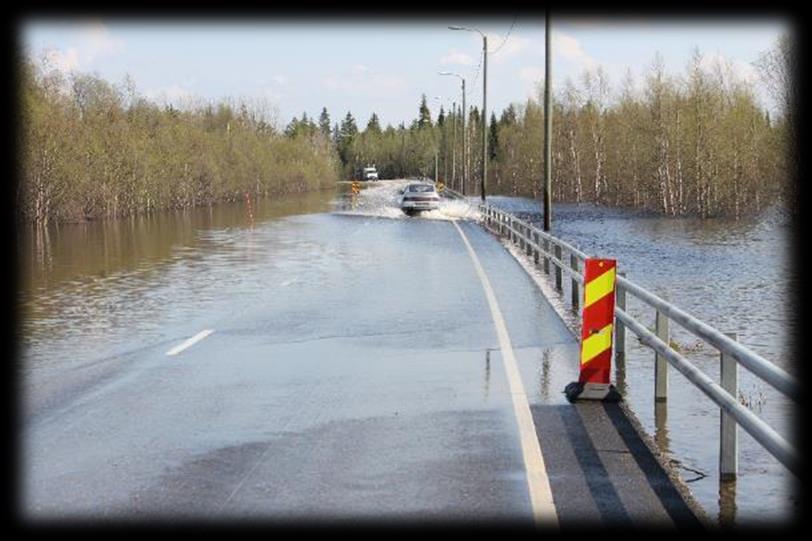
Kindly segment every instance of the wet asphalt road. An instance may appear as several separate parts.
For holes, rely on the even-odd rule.
[[[531,527],[532,515],[518,429],[497,336],[483,289],[459,233],[448,220],[393,219],[337,214],[315,214],[285,219],[287,231],[304,250],[286,264],[254,262],[251,274],[266,280],[249,298],[236,298],[230,309],[195,316],[172,341],[142,344],[116,356],[77,364],[41,375],[23,421],[21,489],[23,516],[29,520],[71,518],[194,520],[267,519],[307,523],[338,520],[432,522],[506,521]],[[562,529],[593,524],[698,526],[696,519],[616,406],[567,403],[561,391],[577,376],[578,343],[526,273],[497,240],[474,222],[458,222],[480,259],[503,311],[533,416]],[[173,357],[166,352],[203,329],[214,332]]]

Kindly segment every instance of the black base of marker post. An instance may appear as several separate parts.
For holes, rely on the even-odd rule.
[[[571,382],[565,388],[564,393],[569,402],[574,402],[578,400],[597,400],[609,402],[618,402],[622,400],[622,396],[613,385],[609,384],[595,383],[588,382],[584,383],[580,382]]]

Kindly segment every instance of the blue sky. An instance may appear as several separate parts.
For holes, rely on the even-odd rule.
[[[399,23],[391,19],[351,24],[346,19],[311,21],[301,20],[205,21],[185,23],[115,19],[28,20],[22,25],[21,44],[28,55],[38,59],[48,57],[52,65],[66,71],[93,72],[117,84],[129,73],[140,93],[156,101],[181,104],[190,100],[246,99],[271,105],[281,126],[304,111],[316,117],[325,105],[335,123],[350,110],[362,127],[373,111],[377,112],[383,124],[409,123],[416,115],[421,93],[426,95],[433,113],[461,99],[459,78],[438,76],[439,71],[454,71],[467,79],[467,103],[482,106],[481,34],[447,29],[450,24],[476,28],[488,35],[488,110],[498,113],[511,102],[523,102],[535,92],[544,68],[544,19],[539,16],[518,16],[511,30],[514,17],[482,19],[430,18]],[[613,85],[618,86],[627,68],[640,80],[659,51],[668,72],[681,74],[696,47],[710,64],[717,58],[725,58],[739,76],[752,82],[764,106],[772,108],[752,64],[789,27],[786,21],[774,19],[723,22],[694,20],[609,20],[583,19],[553,19],[553,82],[559,89],[567,76],[577,82],[583,70],[602,66]]]

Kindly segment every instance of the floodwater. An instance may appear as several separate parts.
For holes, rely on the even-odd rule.
[[[791,220],[776,208],[751,221],[720,219],[707,220],[663,217],[630,210],[587,205],[560,204],[553,207],[552,233],[592,256],[617,258],[619,270],[629,279],[723,332],[736,334],[738,341],[788,372],[797,375],[798,367],[793,348],[793,340],[799,324],[795,305],[799,282],[792,270],[793,237]],[[794,517],[799,506],[794,476],[743,430],[739,430],[739,480],[720,485],[718,475],[719,412],[717,407],[673,368],[669,369],[669,397],[666,405],[654,405],[653,394],[654,354],[628,334],[625,370],[616,379],[646,430],[670,457],[707,513],[721,523],[740,525],[782,523]],[[739,371],[739,400],[797,447],[798,439],[794,434],[798,421],[797,405],[740,366]],[[703,372],[719,382],[719,353],[673,322],[670,326],[671,338]],[[531,199],[495,196],[489,201],[541,227],[540,203]],[[654,326],[654,309],[627,295],[628,312],[652,330]],[[564,280],[564,298],[569,299],[568,280]]]
[[[97,239],[95,251],[108,253],[89,275],[63,273],[61,279],[29,285],[24,322],[24,413],[21,476],[23,509],[28,518],[251,518],[316,521],[330,518],[481,519],[529,520],[531,513],[518,432],[495,329],[479,279],[460,234],[448,221],[470,210],[465,203],[449,203],[443,210],[412,218],[394,211],[398,184],[380,182],[355,199],[315,194],[308,208],[290,209],[283,203],[226,206],[210,217],[207,210],[151,218],[131,227],[140,233],[129,249],[146,251],[154,233],[161,248],[131,264],[113,264],[116,243],[101,233],[106,224],[76,226],[86,239]],[[457,224],[480,255],[498,296],[515,300],[506,316],[517,359],[529,379],[545,382],[528,395],[533,402],[564,404],[559,392],[545,398],[545,388],[560,388],[574,377],[577,343],[512,257],[474,221],[460,220]],[[177,355],[169,353],[202,331],[213,331]],[[52,257],[51,265],[67,269],[73,260]]]
[[[169,323],[182,322],[217,299],[218,295],[240,278],[232,272],[223,272],[229,264],[251,265],[257,248],[249,233],[256,224],[289,216],[330,211],[335,192],[329,191],[252,202],[250,207],[244,202],[183,211],[158,213],[154,215],[28,230],[19,243],[21,321],[18,338],[25,358],[22,368],[26,371],[72,362],[85,356],[114,355],[120,348],[129,346],[134,335],[144,341],[165,339],[162,329]],[[213,252],[220,269],[209,267],[206,255]],[[278,246],[280,253],[291,252],[290,247],[283,242]]]
[[[290,342],[310,336],[313,321],[326,325],[329,317],[309,283],[340,290],[347,277],[385,299],[392,288],[375,280],[385,262],[410,260],[390,242],[370,240],[366,251],[359,252],[340,239],[394,221],[477,219],[477,214],[466,201],[447,201],[440,210],[408,218],[395,205],[400,182],[381,182],[366,187],[358,197],[348,196],[349,186],[341,183],[335,191],[269,199],[114,221],[104,221],[27,231],[20,243],[19,342],[27,410],[36,411],[41,399],[36,386],[67,367],[103,363],[162,343],[168,346],[213,324],[237,320],[289,302],[284,328],[267,323]],[[753,223],[672,219],[588,206],[556,206],[555,233],[590,254],[615,257],[626,276],[724,332],[736,332],[740,341],[792,373],[795,369],[789,339],[797,319],[789,309],[795,282],[789,271],[789,225],[775,213]],[[655,415],[652,393],[653,355],[630,339],[622,389],[645,427],[671,456],[702,506],[721,521],[739,523],[785,521],[796,508],[791,475],[740,430],[740,479],[720,489],[717,476],[718,411],[672,369],[667,409]],[[792,436],[794,406],[745,371],[740,369],[741,398],[783,435]],[[383,301],[330,331],[393,340],[402,329],[382,329],[382,322],[397,326]],[[417,322],[407,329],[410,341],[427,323],[432,343],[442,344],[446,335],[472,332],[451,311],[432,322]],[[709,376],[718,377],[717,355],[672,326],[673,337]],[[539,217],[534,200],[494,197],[493,202],[536,221]],[[652,311],[630,302],[630,313],[652,326]],[[434,275],[449,272],[438,255],[423,271]],[[522,320],[511,323],[510,303],[502,307],[520,343]],[[398,227],[389,231],[390,239],[415,234],[414,228]],[[308,287],[306,300],[299,292]]]
[[[23,372],[69,363],[80,358],[113,356],[132,345],[133,336],[140,342],[167,340],[166,327],[173,326],[173,335],[195,315],[222,302],[233,304],[235,291],[249,303],[256,293],[244,277],[268,264],[266,260],[272,253],[271,265],[280,270],[282,285],[289,286],[309,276],[297,276],[294,270],[298,262],[319,255],[321,247],[296,232],[303,225],[289,219],[306,215],[347,215],[371,218],[408,219],[397,207],[398,190],[405,182],[381,182],[364,190],[363,197],[350,197],[348,184],[340,184],[336,190],[265,199],[116,220],[26,230],[19,243],[20,282],[19,307],[22,315],[18,335],[24,357]],[[445,201],[441,210],[422,213],[418,220],[449,220],[476,216],[475,211],[465,202]],[[267,224],[279,222],[281,230],[269,236]]]

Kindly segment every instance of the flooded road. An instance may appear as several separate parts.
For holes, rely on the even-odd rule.
[[[213,518],[332,519],[507,520],[530,524],[531,511],[515,420],[493,323],[473,266],[450,219],[460,208],[416,218],[373,215],[364,203],[315,196],[309,213],[255,204],[254,219],[239,205],[208,217],[205,211],[156,219],[113,241],[96,230],[104,224],[80,225],[78,233],[109,249],[87,273],[75,272],[76,259],[55,260],[53,253],[68,253],[71,233],[52,234],[50,264],[63,270],[48,280],[32,276],[23,299],[23,354],[24,422],[22,480],[23,511],[28,519],[154,517],[172,520]],[[538,292],[524,295],[533,285],[501,247],[472,221],[461,225],[484,258],[487,271],[511,278],[494,285],[501,298],[521,298],[507,317],[516,354],[534,382],[536,365],[562,362],[561,370],[546,369],[542,389],[557,388],[572,378],[577,345]],[[397,187],[383,184],[369,190],[369,199],[396,197]],[[150,255],[128,261],[115,247],[127,244]],[[533,389],[532,400],[563,404],[563,397]],[[168,237],[147,251],[151,233]]]
[[[792,269],[792,226],[788,218],[775,209],[752,221],[710,220],[662,217],[628,210],[584,205],[557,204],[553,210],[553,233],[591,255],[617,258],[620,271],[625,271],[629,279],[723,332],[736,333],[738,341],[790,373],[797,374],[798,367],[791,343],[800,323],[794,306],[799,283]],[[675,370],[670,368],[668,405],[655,407],[653,399],[653,353],[628,335],[626,368],[621,381],[626,397],[650,434],[676,460],[682,475],[706,510],[721,521],[741,524],[783,522],[797,513],[798,495],[794,487],[795,478],[744,431],[739,429],[739,480],[718,488],[718,409]],[[740,400],[790,441],[800,441],[792,434],[799,420],[795,404],[741,367],[739,371]],[[719,382],[719,353],[674,323],[670,324],[672,339],[702,371]],[[489,201],[541,227],[542,219],[539,202],[523,198],[491,197]],[[654,325],[654,309],[628,296],[630,314],[652,329]]]
[[[410,219],[397,208],[398,183],[380,182],[349,198],[345,184],[337,191],[272,201],[257,201],[130,220],[68,226],[29,236],[22,246],[20,351],[26,433],[25,496],[31,516],[116,515],[122,512],[262,515],[261,500],[281,517],[361,515],[452,516],[525,520],[528,512],[521,459],[498,342],[477,277],[452,222],[468,235],[494,284],[532,405],[565,406],[562,388],[576,377],[577,344],[530,278],[491,236],[475,225],[476,211],[464,201],[446,201],[441,209]],[[713,412],[683,407],[683,400],[701,403],[673,377],[667,424],[652,422],[648,373],[649,359],[630,351],[626,380],[629,399],[644,423],[685,465],[706,475],[692,484],[703,504],[714,513],[715,437]],[[757,454],[743,434],[737,501],[740,515],[783,518],[787,505],[786,477]],[[560,210],[561,236],[584,227],[583,238],[569,237],[579,248],[598,253],[588,242],[590,217],[568,221]],[[695,422],[714,437],[680,438],[685,426]],[[321,480],[296,474],[319,471],[336,463],[332,476]],[[631,279],[662,293],[645,280],[618,254]],[[763,404],[765,415],[774,415],[775,400]],[[704,316],[672,296],[677,305]],[[503,199],[503,204],[522,205],[521,200]]]

